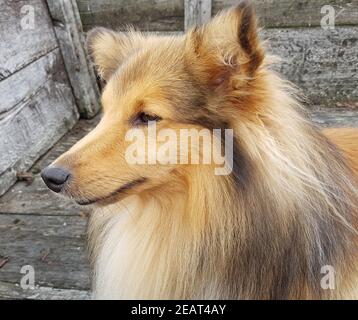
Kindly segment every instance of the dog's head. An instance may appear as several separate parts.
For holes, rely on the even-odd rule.
[[[127,153],[133,145],[133,139],[128,136],[139,130],[143,133],[134,143],[138,151],[143,149],[146,157],[153,151],[148,145],[156,146],[155,151],[166,142],[150,141],[149,132],[151,125],[155,123],[157,132],[167,128],[179,134],[180,129],[222,129],[232,127],[233,115],[239,112],[240,108],[245,108],[252,98],[251,92],[260,76],[264,58],[264,52],[258,36],[254,10],[247,1],[243,1],[237,7],[223,12],[206,25],[192,29],[184,35],[176,36],[166,36],[144,35],[133,30],[126,33],[119,33],[102,28],[96,28],[88,34],[88,48],[100,76],[106,82],[102,96],[103,116],[97,127],[51,165],[43,171],[42,175],[47,185],[53,190],[72,197],[80,204],[105,201],[158,186],[184,173],[189,165],[171,164],[133,163],[127,159]],[[243,92],[239,97],[235,92]]]

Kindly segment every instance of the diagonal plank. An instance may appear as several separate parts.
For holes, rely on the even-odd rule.
[[[53,30],[52,23],[47,10],[46,5],[43,0],[19,0],[15,1],[0,1],[0,39],[0,81],[6,78],[58,47],[55,35]],[[34,25],[26,25],[27,16],[29,20],[32,14],[34,18]]]
[[[65,289],[59,289],[48,287],[41,287],[39,286],[32,289],[23,290],[18,284],[9,283],[0,281],[0,299],[17,299],[21,300],[26,299],[35,300],[87,300],[91,298],[90,292],[85,290]]]

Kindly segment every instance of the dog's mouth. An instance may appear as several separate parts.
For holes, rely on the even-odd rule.
[[[105,196],[95,198],[87,199],[74,199],[78,205],[89,205],[97,203],[105,204],[109,204],[115,201],[119,195],[124,194],[135,187],[147,181],[147,178],[142,178],[126,183],[114,191],[109,194]]]

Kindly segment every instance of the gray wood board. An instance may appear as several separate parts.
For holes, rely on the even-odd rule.
[[[184,26],[184,1],[151,1],[137,0],[133,1],[123,0],[77,0],[83,24],[86,31],[96,26],[113,27],[122,27],[127,24],[131,24],[140,29],[148,31],[172,31],[183,30]],[[336,0],[332,1],[320,0],[253,0],[262,26],[269,28],[274,27],[302,27],[320,26],[322,18],[326,15],[326,10],[323,14],[321,10],[325,5],[329,5],[333,7],[335,15],[335,26],[348,25],[358,25],[358,0]],[[214,15],[223,9],[237,4],[239,0],[212,0],[212,14]]]
[[[130,24],[142,30],[153,31],[175,31],[184,29],[184,1],[180,0],[166,1],[168,0],[133,0],[77,0],[79,10],[84,30],[87,31],[96,26],[100,26],[114,28],[122,28],[126,25]]]
[[[25,182],[19,182],[9,189],[9,191],[0,198],[0,213],[8,213],[27,214],[46,215],[77,216],[86,215],[89,211],[88,207],[82,207],[75,204],[75,202],[61,197],[48,189],[39,175],[35,175],[33,182],[29,184]]]
[[[52,23],[45,4],[43,0],[19,0],[15,1],[0,1],[0,8],[0,81],[49,52],[58,46],[52,26]],[[29,29],[22,27],[21,21],[26,22],[27,13],[25,5],[33,7],[34,27]]]
[[[16,171],[28,170],[38,158],[43,154],[77,122],[78,115],[71,89],[63,64],[62,58],[59,49],[56,49],[21,70],[12,76],[0,81],[0,95],[5,101],[12,88],[20,93],[15,93],[12,102],[16,104],[11,108],[7,105],[8,110],[2,113],[0,121],[0,196],[16,181]],[[14,84],[20,84],[21,88],[17,88]]]
[[[9,283],[0,281],[0,299],[23,300],[25,299],[30,300],[88,300],[92,297],[90,291],[83,290],[67,289],[63,289],[48,287],[38,286],[33,289],[22,289],[18,283]]]
[[[54,216],[19,215],[13,214],[0,214],[0,255],[8,259],[6,263],[0,268],[0,281],[12,283],[19,283],[23,275],[20,271],[23,265],[30,265],[34,268],[35,274],[35,284],[40,286],[73,289],[87,290],[90,286],[89,273],[89,268],[85,240],[87,217]]]
[[[255,5],[256,9],[261,25],[267,28],[274,27],[303,27],[320,26],[322,18],[327,14],[325,7],[322,14],[321,10],[324,6],[329,5],[333,7],[335,16],[335,26],[346,25],[358,25],[358,0],[335,0],[331,1],[323,0],[251,0]],[[213,0],[213,15],[224,8],[235,5],[240,1],[236,0]]]
[[[309,98],[312,104],[321,105],[328,105],[338,101],[343,102],[347,102],[358,101],[358,27],[341,27],[334,30],[324,30],[320,28],[313,28],[291,29],[293,28],[263,30],[262,34],[263,38],[269,40],[268,46],[270,51],[282,59],[281,63],[275,68],[291,81],[301,88],[303,93]]]
[[[201,25],[209,21],[211,16],[212,2],[212,0],[185,0],[184,3],[185,20],[184,23],[185,30],[187,30],[194,25]]]
[[[311,120],[319,126],[324,127],[358,127],[358,107],[352,108],[339,108],[333,107],[328,109],[327,107],[312,107],[310,114]]]
[[[76,0],[47,0],[52,18],[54,19],[54,29],[60,46],[68,76],[72,87],[77,106],[82,117],[87,118],[93,117],[100,110],[99,95],[99,90],[93,66],[86,51],[82,30],[82,26],[78,10]]]

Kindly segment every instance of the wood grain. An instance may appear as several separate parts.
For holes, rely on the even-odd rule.
[[[6,78],[15,72],[51,51],[58,46],[45,3],[41,0],[17,0],[15,1],[1,1],[0,4],[0,58],[0,81]],[[27,13],[21,13],[21,8],[26,5],[32,6],[34,11],[34,20],[35,24],[33,29],[22,29],[21,21]]]
[[[275,68],[287,78],[301,88],[305,96],[307,96],[311,103],[315,105],[334,105],[335,102],[351,102],[358,101],[358,27],[341,27],[334,30],[324,30],[320,28],[309,28],[295,29],[291,28],[263,30],[262,37],[269,40],[268,43],[269,51],[281,58],[281,63]]]
[[[30,99],[48,82],[51,76],[48,72],[48,67],[52,60],[53,54],[49,54],[33,62],[24,69],[17,72],[7,79],[0,82],[0,94],[3,98],[0,107],[0,120],[6,117],[19,107],[24,102]]]
[[[0,148],[1,152],[0,159],[0,196],[16,181],[16,171],[29,169],[38,158],[42,155],[77,122],[78,115],[70,86],[65,72],[60,50],[56,49],[34,62],[35,66],[29,66],[20,70],[16,74],[1,81],[0,96],[5,98],[9,89],[19,90],[23,95],[14,93],[13,102],[18,102],[8,111],[10,104],[5,108],[0,121]],[[24,88],[17,88],[13,85],[21,81]]]
[[[126,25],[130,24],[144,31],[176,31],[184,29],[184,4],[182,0],[174,0],[170,1],[164,0],[100,0],[77,0],[79,10],[81,17],[84,30],[87,31],[96,26],[109,27],[116,26],[122,29]]]
[[[261,25],[267,28],[286,27],[312,27],[321,25],[321,20],[327,12],[321,13],[322,6],[329,5],[334,8],[336,16],[335,21],[336,26],[358,25],[358,0],[335,0],[331,1],[323,0],[251,0],[255,5],[256,9]],[[238,4],[238,0],[213,0],[213,14],[217,13],[224,8]]]
[[[191,26],[196,25],[201,25],[209,21],[211,16],[212,0],[185,0],[184,3],[184,14],[185,18],[184,25],[185,30],[188,30]]]
[[[321,127],[358,127],[358,108],[345,108],[329,107],[331,108],[315,106],[311,108],[310,117],[312,121]]]
[[[114,25],[119,26],[123,26],[126,24],[131,24],[140,29],[147,31],[172,31],[183,30],[184,24],[184,1],[152,1],[136,0],[132,1],[124,0],[77,0],[82,20],[86,31],[96,26],[101,26],[110,27]],[[259,16],[261,25],[267,28],[286,27],[312,27],[321,25],[321,21],[325,14],[321,12],[322,7],[326,5],[330,5],[334,8],[336,15],[335,26],[358,25],[358,0],[336,0],[332,1],[320,0],[252,0]],[[212,0],[212,15],[216,14],[223,9],[237,4],[239,0]],[[195,3],[204,2],[206,1],[194,1]]]
[[[0,200],[0,213],[19,214],[50,215],[57,216],[55,215],[66,216],[78,216],[87,215],[90,210],[86,207],[82,207],[67,199],[62,198],[52,192],[47,188],[39,175],[36,175],[32,183],[28,184],[25,182],[19,182],[9,189],[9,190]]]
[[[92,297],[90,291],[85,290],[65,289],[56,288],[40,286],[35,287],[33,290],[29,289],[24,290],[16,283],[9,283],[0,281],[0,295],[1,299],[30,300],[88,300]]]
[[[82,25],[78,11],[76,0],[47,0],[49,8],[54,24],[55,33],[60,45],[61,51],[64,58],[64,62],[78,109],[82,117],[86,118],[90,118],[96,115],[100,108],[99,99],[99,90],[93,66],[86,51],[84,37],[83,39]]]
[[[35,271],[35,284],[40,286],[73,289],[88,290],[90,286],[89,275],[89,270],[85,240],[87,217],[55,216],[42,216],[30,215],[0,214],[0,232],[1,236],[0,249],[0,255],[8,258],[8,262],[1,268],[0,277],[0,281],[15,283],[19,283],[22,276],[20,272],[21,267],[25,265],[31,265]]]

